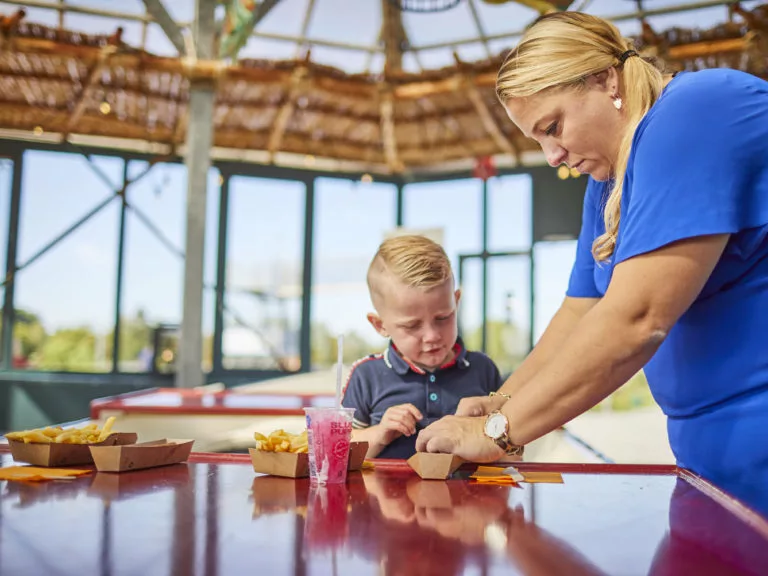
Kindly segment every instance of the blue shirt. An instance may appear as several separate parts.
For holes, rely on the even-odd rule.
[[[460,400],[465,397],[487,395],[492,391],[498,390],[502,383],[499,371],[493,361],[483,353],[467,351],[459,339],[454,347],[455,359],[431,373],[405,361],[391,342],[383,354],[370,355],[356,362],[352,367],[344,393],[342,406],[356,409],[352,426],[359,429],[379,424],[386,410],[400,404],[411,403],[425,416],[417,425],[417,431],[446,415],[454,414]],[[415,453],[416,434],[409,437],[400,436],[379,454],[378,458],[408,458]]]
[[[768,497],[749,495],[759,483],[768,491],[768,442],[761,439],[768,425],[768,83],[748,74],[728,69],[715,69],[681,74],[674,78],[640,124],[635,135],[622,196],[620,224],[615,252],[610,261],[596,264],[590,252],[594,239],[604,232],[603,211],[609,184],[589,180],[576,258],[567,293],[573,297],[600,297],[606,292],[615,264],[683,239],[712,234],[732,234],[724,252],[696,301],[680,318],[645,369],[652,393],[668,419],[669,441],[680,466],[688,467],[737,495],[752,499],[752,504],[768,513]]]

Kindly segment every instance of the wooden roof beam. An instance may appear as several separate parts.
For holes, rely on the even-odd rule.
[[[301,90],[301,86],[303,81],[307,75],[307,66],[301,66],[296,68],[291,77],[287,89],[287,94],[286,99],[277,113],[269,138],[267,147],[269,154],[270,162],[274,163],[275,154],[279,149],[289,121],[294,111],[296,100]],[[306,59],[308,62],[309,54]]]
[[[403,172],[404,167],[398,156],[394,120],[394,102],[392,94],[390,90],[386,89],[382,91],[380,103],[381,121],[381,129],[384,146],[385,159],[390,170],[395,173]]]
[[[62,140],[66,141],[68,137],[79,121],[85,111],[90,90],[96,82],[98,76],[107,64],[109,60],[117,51],[117,46],[105,46],[101,51],[99,59],[90,69],[75,100],[75,105],[62,136]]]
[[[172,18],[166,9],[161,0],[143,0],[147,12],[161,28],[165,34],[181,56],[187,56],[185,44],[181,29],[178,25]]]
[[[382,20],[381,35],[384,42],[385,56],[385,74],[388,72],[398,72],[402,71],[402,62],[403,52],[406,45],[406,35],[402,20],[402,12],[389,0],[381,0],[382,14]]]
[[[463,85],[468,97],[480,119],[485,130],[502,152],[513,155],[517,164],[521,164],[521,150],[515,141],[506,136],[497,123],[492,113],[479,90],[472,75],[466,73],[462,75],[464,80]],[[456,52],[454,52],[454,58],[458,68],[463,67],[463,64]]]
[[[741,52],[747,50],[747,41],[743,38],[728,38],[719,40],[705,41],[669,47],[667,53],[667,57],[672,60],[685,60],[715,55],[725,53]]]

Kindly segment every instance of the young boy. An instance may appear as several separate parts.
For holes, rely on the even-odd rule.
[[[390,344],[383,354],[370,355],[353,364],[344,393],[343,406],[355,409],[353,428],[353,440],[369,441],[368,458],[407,458],[414,454],[417,431],[444,416],[455,413],[459,400],[464,397],[486,395],[497,390],[502,384],[497,366],[483,353],[467,351],[458,335],[457,310],[461,290],[454,290],[454,279],[448,257],[440,245],[423,236],[407,235],[390,238],[381,244],[369,267],[367,278],[371,299],[376,312],[366,316],[378,334],[390,339]]]

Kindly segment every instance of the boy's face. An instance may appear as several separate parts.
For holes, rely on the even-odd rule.
[[[452,278],[441,285],[427,289],[407,286],[394,279],[382,278],[382,296],[378,303],[378,314],[369,314],[368,319],[380,335],[390,338],[402,355],[410,362],[423,369],[431,371],[449,361],[453,356],[453,347],[457,339],[457,306],[460,296],[460,290],[454,291]]]

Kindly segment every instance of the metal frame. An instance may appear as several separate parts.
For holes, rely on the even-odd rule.
[[[0,4],[55,10],[63,17],[66,12],[143,23],[159,23],[148,14],[136,14],[69,4],[62,0],[58,2],[51,0],[0,0]],[[370,45],[348,43],[307,37],[304,29],[299,35],[279,34],[254,31],[251,36],[296,44],[298,52],[303,45],[310,45],[375,54],[384,52],[384,47],[378,44]],[[605,16],[606,19],[617,22],[683,12],[693,11],[720,6],[729,6],[737,3],[741,0],[707,0],[698,2],[618,13],[614,15]],[[486,35],[478,18],[472,16],[477,35],[448,42],[442,42],[409,47],[407,51],[416,55],[420,52],[448,48],[471,44],[483,44],[489,51],[488,42],[520,37],[525,30],[516,30],[498,34]],[[181,28],[190,28],[190,23],[176,23]],[[471,11],[475,14],[474,0],[469,0]]]
[[[213,342],[213,365],[207,381],[243,382],[286,374],[277,370],[227,370],[223,368],[222,347],[226,291],[226,261],[230,179],[234,176],[252,177],[303,182],[307,188],[304,217],[302,318],[300,332],[301,373],[311,370],[311,300],[315,207],[315,179],[319,177],[358,180],[363,174],[338,174],[312,170],[302,170],[246,163],[213,161],[212,166],[218,169],[222,177],[219,207],[216,282],[214,288],[216,296]],[[114,342],[111,373],[81,375],[88,380],[101,380],[114,377],[159,377],[151,373],[122,373],[119,367],[120,313],[122,302],[125,249],[125,213],[131,208],[128,196],[131,183],[128,179],[128,165],[131,160],[157,162],[158,158],[148,154],[93,147],[79,147],[73,150],[70,145],[0,139],[0,154],[13,160],[12,197],[9,207],[8,253],[6,275],[10,279],[18,270],[16,258],[22,189],[23,152],[30,150],[69,153],[77,152],[87,156],[97,155],[124,159],[123,180],[119,189],[113,191],[122,203],[120,221],[116,278]],[[4,354],[0,382],[9,379],[3,373],[25,380],[41,379],[54,381],[61,378],[69,379],[82,374],[75,372],[39,372],[12,369],[13,282],[8,283],[4,305],[4,326],[0,341]],[[492,253],[487,251],[488,233],[488,185],[484,182],[482,199],[482,253],[460,255],[460,259],[479,257],[483,259],[483,318],[487,309],[487,259],[501,256],[528,256],[531,264],[531,346],[534,332],[533,326],[534,268],[533,245],[526,251]],[[473,178],[469,171],[461,171],[414,175],[406,179],[385,175],[377,176],[376,181],[394,184],[396,205],[394,226],[402,226],[404,222],[405,184]],[[535,177],[536,172],[552,169],[541,167],[499,169],[499,176],[525,173]],[[181,164],[181,159],[176,157],[162,158],[162,163]],[[482,349],[487,345],[487,328],[484,321]],[[174,246],[168,246],[176,253],[183,256]],[[59,234],[57,241],[67,237]]]

